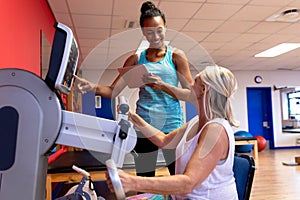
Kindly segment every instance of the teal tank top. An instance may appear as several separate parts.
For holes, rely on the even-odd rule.
[[[137,102],[137,107],[136,113],[140,115],[144,120],[156,128],[160,130],[165,133],[167,133],[183,125],[183,116],[179,101],[166,93],[162,91],[153,89],[149,87],[139,88],[139,98]],[[172,60],[173,47],[167,45],[167,50],[166,54],[164,58],[157,62],[149,62],[146,58],[146,50],[142,51],[139,57],[138,64],[144,64],[149,72],[155,75],[160,77],[163,81],[173,86],[178,87],[179,80],[178,79],[175,66]]]

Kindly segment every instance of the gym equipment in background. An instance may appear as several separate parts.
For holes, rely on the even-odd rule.
[[[267,145],[267,143],[266,139],[262,136],[257,135],[253,137],[257,139],[258,149],[259,152],[265,149]]]
[[[251,150],[253,147],[253,145],[251,144],[249,145],[242,145],[236,146],[235,150],[239,153],[244,153],[251,152]],[[253,138],[252,134],[246,131],[238,131],[233,134],[235,135],[233,136],[238,137]]]

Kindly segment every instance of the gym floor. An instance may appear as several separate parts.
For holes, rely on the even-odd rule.
[[[278,200],[299,200],[299,196],[300,194],[299,190],[300,178],[300,165],[296,166],[286,166],[281,163],[284,162],[293,162],[295,157],[300,155],[300,149],[288,149],[272,150],[266,149],[258,153],[260,158],[256,162],[257,169],[256,170],[253,184],[250,199],[255,200],[263,200],[267,199]]]

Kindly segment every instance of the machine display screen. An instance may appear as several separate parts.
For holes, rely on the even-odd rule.
[[[45,81],[51,89],[55,90],[59,90],[61,92],[68,95],[71,90],[74,78],[73,76],[76,72],[77,68],[77,64],[79,55],[78,48],[76,41],[70,28],[60,23],[56,23],[56,30],[52,47],[49,69],[46,77]]]
[[[67,65],[63,79],[61,84],[67,89],[72,87],[73,79],[74,79],[73,75],[76,73],[76,69],[78,58],[78,53],[77,46],[74,40],[72,42],[69,58],[67,64]]]

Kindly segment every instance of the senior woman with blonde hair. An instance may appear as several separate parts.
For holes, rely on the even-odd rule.
[[[233,171],[234,149],[235,145],[232,127],[239,125],[234,119],[231,104],[231,98],[237,88],[237,83],[233,74],[226,68],[214,65],[207,67],[196,76],[194,84],[191,86],[192,90],[179,89],[174,87],[173,92],[180,99],[194,103],[197,109],[198,115],[181,127],[166,135],[148,124],[134,112],[130,112],[130,118],[134,125],[152,142],[161,148],[170,149],[176,149],[176,174],[171,176],[155,177],[141,177],[130,175],[124,172],[119,171],[120,178],[125,192],[131,191],[135,191],[159,194],[171,194],[173,199],[185,200],[188,199],[201,199],[212,200],[217,199],[236,200],[238,199]],[[154,84],[158,87],[164,87],[164,83],[157,77],[153,77],[150,73],[149,77],[145,77],[144,82]],[[109,177],[107,181],[111,190],[113,190]]]

